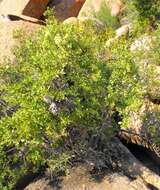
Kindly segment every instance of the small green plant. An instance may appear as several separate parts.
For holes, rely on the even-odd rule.
[[[95,17],[103,23],[104,23],[106,27],[111,27],[115,29],[119,27],[120,25],[120,24],[117,17],[111,15],[111,11],[109,7],[107,6],[105,2],[101,5],[101,6],[100,10],[96,13],[95,12]]]

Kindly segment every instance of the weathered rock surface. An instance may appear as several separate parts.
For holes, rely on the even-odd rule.
[[[5,15],[9,14],[16,15],[23,15],[36,18],[40,18],[43,14],[46,9],[47,5],[49,1],[49,0],[17,0],[3,0],[0,5],[0,14],[4,14]]]
[[[66,24],[74,24],[78,22],[78,18],[76,17],[71,17],[65,20],[64,21],[63,23]]]
[[[127,177],[120,174],[109,174],[111,175],[105,177],[101,182],[97,182],[88,175],[86,173],[86,168],[80,167],[77,168],[73,170],[71,175],[73,176],[69,176],[60,186],[62,190],[107,190],[118,190],[116,189],[123,190],[139,190],[138,188],[146,190],[150,190],[142,183],[144,182],[140,179],[139,181],[137,180],[131,183],[129,179]],[[41,179],[29,185],[25,190],[58,190],[58,188],[53,185],[50,184],[50,181],[44,178]]]
[[[58,1],[53,1],[50,5],[50,7],[53,7],[55,11],[55,16],[61,21],[62,21],[70,17],[77,17],[79,12],[83,5],[85,1],[86,0],[60,0]]]
[[[121,38],[119,37],[123,36],[127,39],[129,36],[129,25],[126,25],[122,26],[116,30],[116,38]]]
[[[80,12],[78,17],[80,17],[87,16],[92,17],[90,16],[95,17],[95,14],[101,11],[102,7],[104,6],[109,8],[110,10],[110,14],[114,17],[119,15],[121,10],[122,4],[123,3],[119,0],[98,0],[100,1],[94,0],[86,0],[86,1]]]
[[[15,22],[0,20],[0,42],[1,40],[0,47],[0,64],[4,61],[4,57],[8,57],[9,58],[13,61],[14,59],[13,52],[12,54],[12,49],[13,49],[16,44],[17,46],[18,41],[17,40],[13,38],[13,32],[18,29],[21,29],[25,31],[29,32],[29,33],[34,31],[40,27],[40,25],[29,22],[21,21],[23,20],[17,21],[13,21]]]
[[[145,147],[149,150],[153,151],[155,159],[156,162],[160,164],[160,140],[159,142],[160,136],[160,106],[159,104],[155,104],[147,99],[146,99],[140,109],[138,113],[132,113],[130,117],[130,121],[128,126],[129,127],[125,128],[124,132],[121,132],[120,136],[124,139],[125,139],[129,142]]]
[[[145,35],[147,36],[143,36],[138,39],[131,45],[130,49],[132,52],[137,51],[149,51],[150,50],[153,39],[153,37],[149,36]]]
[[[94,174],[88,164],[81,164],[72,168],[69,175],[65,177],[60,177],[57,179],[52,181],[44,177],[36,180],[27,187],[26,186],[25,190],[58,190],[59,188],[63,190],[104,190],[108,189],[115,190],[119,189],[120,190],[138,190],[142,189],[147,190],[154,189],[158,190],[160,187],[160,176],[157,175],[144,166],[130,153],[126,147],[122,145],[120,141],[116,140],[112,141],[106,151],[106,162],[110,163],[109,157],[119,165],[120,171],[114,172],[110,170],[106,170],[103,174],[103,170],[97,171]],[[97,160],[97,154],[91,156],[87,154],[87,161],[94,165],[97,161],[102,167],[104,159],[102,162],[103,153]]]

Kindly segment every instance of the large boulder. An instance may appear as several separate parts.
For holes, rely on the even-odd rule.
[[[122,1],[120,0],[98,0],[100,1],[92,0],[86,0],[86,1],[82,9],[79,14],[79,17],[84,16],[82,15],[89,16],[94,14],[94,12],[99,12],[104,5],[108,6],[111,12],[111,15],[114,16],[118,16],[120,13],[122,6]]]
[[[81,10],[78,16],[78,18],[87,17],[94,17],[107,24],[108,25],[118,25],[118,20],[117,18],[120,13],[122,6],[122,2],[119,0],[98,0],[100,1],[94,0],[86,0],[86,1]]]
[[[12,62],[15,60],[13,55],[12,50],[13,49],[16,44],[17,46],[18,41],[14,38],[13,39],[13,34],[15,30],[19,29],[28,33],[34,32],[36,30],[40,27],[40,25],[35,23],[27,22],[21,20],[12,22],[13,21],[8,21],[0,20],[0,42],[1,40],[0,47],[0,64],[2,64],[4,60],[5,57],[10,58]]]
[[[62,190],[85,190],[83,189],[92,190],[139,190],[141,189],[146,190],[150,190],[151,188],[159,190],[160,186],[160,177],[153,172],[147,168],[135,158],[125,146],[117,139],[111,141],[105,149],[106,152],[104,152],[101,154],[97,151],[92,151],[88,154],[86,159],[89,164],[80,164],[76,166],[71,169],[68,176],[64,176],[58,177],[55,181],[55,177],[53,182],[48,179],[44,178],[38,179],[26,187],[25,190],[39,190],[37,189],[46,190],[56,190],[60,188]],[[120,168],[121,172],[115,171],[115,172],[109,169],[105,171],[104,167],[103,170],[99,170],[99,172],[93,172],[91,166],[95,164],[96,161],[100,165],[104,165],[103,162],[106,162],[106,167],[108,161],[108,165],[112,165],[109,160],[112,162],[116,161]],[[99,159],[97,157],[99,153]],[[105,158],[103,161],[103,157]]]
[[[95,181],[85,174],[85,168],[82,168],[78,167],[76,173],[72,174],[72,177],[70,177],[69,176],[68,181],[64,182],[68,184],[65,184],[61,185],[61,190],[118,190],[116,189],[123,190],[137,190],[141,189],[145,190],[149,190],[149,188],[148,188],[144,185],[142,180],[131,182],[130,181],[127,177],[119,174],[111,174],[111,175],[107,177],[107,176],[100,182],[99,183]],[[59,188],[53,186],[50,182],[50,181],[44,178],[42,178],[29,185],[25,190],[56,190]],[[77,174],[77,172],[81,172],[80,171],[82,172],[82,169],[84,173],[80,173]]]
[[[2,0],[1,4],[0,5],[0,14],[4,14],[5,15],[9,14],[16,15],[25,15],[30,17],[39,18],[41,17],[46,9],[47,5],[49,1],[50,0]]]
[[[70,25],[75,24],[79,21],[78,20],[77,17],[71,17],[69,18],[63,21],[65,22],[62,23],[67,24],[72,24]]]
[[[160,105],[152,102],[146,98],[140,108],[138,112],[133,112],[130,114],[130,118],[128,124],[128,126],[121,130],[119,134],[120,137],[128,142],[136,144],[145,148],[148,149],[153,156],[155,160],[159,165],[160,163]]]
[[[55,1],[51,2],[49,6],[53,8],[54,8],[55,14],[55,15],[60,21],[64,21],[66,19],[70,17],[77,17],[79,12],[83,5],[85,1],[86,0],[57,0],[59,1]]]

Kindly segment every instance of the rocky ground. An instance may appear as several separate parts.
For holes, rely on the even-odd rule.
[[[69,175],[64,177],[64,176],[59,177],[55,178],[50,178],[50,176],[44,175],[44,176],[34,180],[30,185],[25,188],[25,190],[60,190],[58,189],[67,190],[104,190],[108,189],[115,190],[119,189],[120,190],[137,190],[141,189],[148,190],[152,190],[150,189],[156,190],[160,189],[160,177],[156,173],[144,166],[142,162],[138,161],[133,155],[118,139],[114,139],[109,143],[101,153],[97,151],[93,152],[92,151],[88,152],[87,157],[84,161],[84,163],[80,163],[75,165],[74,167],[69,170]]]

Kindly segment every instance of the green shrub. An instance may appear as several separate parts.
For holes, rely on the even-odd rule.
[[[36,171],[42,166],[46,165],[55,170],[63,170],[67,164],[68,160],[72,155],[75,147],[71,147],[69,150],[65,148],[64,140],[69,137],[69,129],[76,129],[81,133],[84,131],[105,136],[106,139],[110,138],[109,133],[110,127],[115,127],[113,123],[106,121],[111,117],[114,112],[118,111],[122,117],[122,126],[126,126],[129,115],[139,107],[142,98],[141,87],[138,71],[133,58],[128,51],[128,46],[124,40],[117,41],[112,48],[105,47],[105,42],[110,36],[107,32],[97,33],[90,23],[79,23],[72,25],[59,24],[55,19],[51,18],[47,21],[47,26],[42,28],[38,33],[22,41],[20,47],[15,49],[15,53],[17,60],[17,64],[5,64],[0,67],[0,99],[6,102],[7,106],[12,109],[16,106],[16,111],[12,113],[12,117],[8,116],[3,109],[4,109],[2,104],[0,110],[6,114],[0,121],[0,188],[3,189],[11,189],[20,177],[31,170]],[[56,106],[53,114],[50,113],[49,106],[44,101],[47,95]],[[74,142],[78,146],[84,143],[84,137],[80,135],[80,142]]]
[[[89,24],[85,25],[70,25],[58,24],[56,20],[50,19],[45,27],[36,35],[26,40],[26,42],[21,44],[20,48],[15,50],[15,54],[17,58],[17,64],[8,64],[1,66],[0,70],[1,78],[1,98],[11,106],[19,105],[21,107],[10,117],[3,117],[0,121],[0,134],[1,140],[0,144],[1,154],[0,161],[1,183],[5,182],[7,187],[14,185],[17,179],[32,168],[38,168],[43,165],[48,165],[52,168],[64,168],[60,165],[67,163],[68,153],[63,151],[56,151],[59,146],[63,146],[63,139],[68,136],[68,128],[78,128],[79,130],[98,131],[104,120],[101,116],[105,106],[104,102],[110,71],[105,61],[101,59],[99,52],[101,48],[100,38]],[[51,114],[48,110],[49,106],[43,100],[46,95],[48,96],[61,107],[56,116]],[[52,162],[55,166],[51,166]],[[65,154],[67,156],[60,156]]]
[[[145,80],[146,92],[148,96],[150,96],[151,99],[159,99],[160,97],[160,82],[159,78],[160,74],[160,68],[159,70],[160,64],[160,53],[159,49],[160,45],[160,37],[159,39],[160,30],[159,25],[157,29],[157,30],[153,32],[149,35],[145,36],[144,35],[139,38],[142,39],[146,39],[146,43],[144,44],[140,50],[137,50],[135,55],[138,60],[137,60],[139,63],[139,67],[141,67],[141,74]]]
[[[122,128],[124,128],[128,127],[130,121],[130,117],[134,112],[138,112],[139,109],[143,102],[144,92],[145,94],[144,84],[141,76],[140,76],[138,64],[136,62],[134,57],[130,52],[129,47],[130,49],[130,46],[127,42],[122,39],[123,40],[119,40],[112,45],[111,49],[111,53],[113,57],[109,63],[112,70],[107,89],[108,94],[106,98],[106,103],[109,107],[111,112],[112,111],[117,111],[122,118],[122,121],[119,123]]]
[[[135,7],[139,14],[140,18],[140,19],[144,20],[142,19],[148,19],[151,23],[152,24],[159,19],[160,15],[160,1],[158,0],[134,0],[133,3]]]

